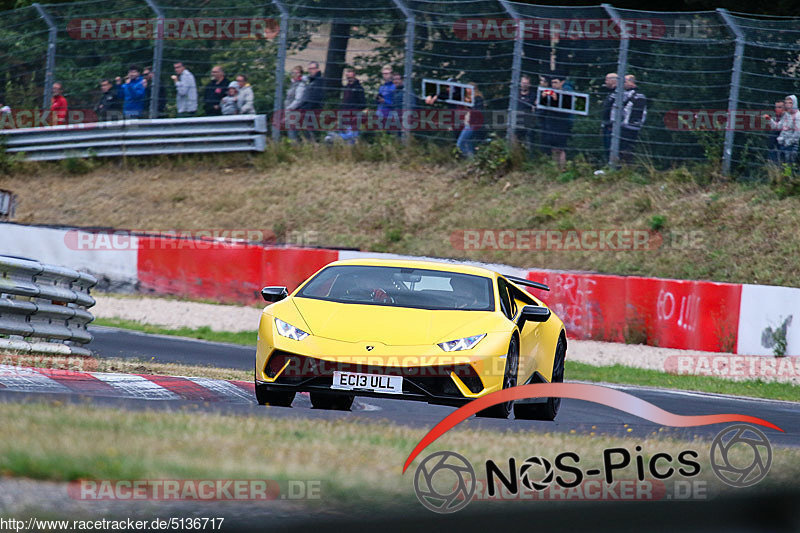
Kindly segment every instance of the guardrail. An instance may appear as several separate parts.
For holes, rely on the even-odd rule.
[[[85,123],[8,130],[2,131],[7,153],[21,153],[30,161],[58,160],[73,157],[95,157],[195,153],[209,153],[265,150],[267,123],[265,115],[234,115],[225,116],[167,119],[140,119]]]
[[[93,339],[86,326],[95,318],[87,309],[95,304],[95,300],[90,296],[89,291],[97,282],[96,277],[69,268],[41,263],[37,261],[7,256],[0,256],[0,336],[0,347],[23,351],[35,351],[64,354],[91,355],[90,351],[82,346]]]

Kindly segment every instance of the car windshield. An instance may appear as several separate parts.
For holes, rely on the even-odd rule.
[[[320,272],[302,288],[296,296],[345,303],[352,303],[439,310],[493,311],[495,306],[491,279],[487,277],[443,271],[411,268],[372,266],[348,266],[330,266]]]

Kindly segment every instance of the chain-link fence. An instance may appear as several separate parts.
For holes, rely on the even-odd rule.
[[[50,108],[53,82],[60,82],[71,109],[93,109],[99,98],[99,80],[124,78],[131,64],[150,68],[144,116],[177,116],[174,63],[181,62],[196,76],[199,115],[219,113],[219,107],[206,105],[227,93],[227,84],[243,73],[253,90],[256,113],[275,114],[273,138],[283,135],[288,96],[297,96],[292,86],[314,87],[315,101],[304,109],[394,113],[401,117],[394,131],[442,142],[455,142],[466,121],[472,122],[473,144],[493,135],[522,142],[531,154],[560,152],[601,165],[619,160],[640,162],[658,168],[695,163],[721,164],[724,171],[753,175],[768,161],[792,161],[800,132],[780,135],[792,121],[777,122],[775,103],[800,90],[800,18],[767,17],[717,11],[669,13],[617,9],[609,5],[578,7],[544,6],[494,0],[379,0],[368,3],[351,0],[245,0],[238,2],[175,0],[95,0],[65,4],[42,4],[3,13],[4,26],[0,29],[0,103],[11,107],[3,127],[15,127],[14,110]],[[472,108],[425,100],[423,79],[473,84],[476,89]],[[541,105],[555,87],[556,98],[588,98],[588,106],[571,113]],[[405,121],[406,114],[461,110],[454,121]],[[209,85],[212,66],[221,66],[226,74]],[[344,136],[341,116],[326,133]],[[347,69],[354,69],[356,82],[342,88]],[[293,79],[291,70],[302,66],[305,78]],[[605,79],[608,73],[619,73],[619,84]],[[380,120],[365,129],[386,129]],[[384,77],[387,65],[398,78]],[[318,62],[319,75],[307,68]]]

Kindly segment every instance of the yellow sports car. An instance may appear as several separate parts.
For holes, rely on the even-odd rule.
[[[486,394],[523,383],[563,382],[567,342],[563,322],[541,301],[521,288],[525,286],[548,290],[544,285],[473,266],[442,262],[364,259],[333,262],[318,271],[289,295],[286,287],[264,287],[261,295],[272,304],[264,308],[260,321],[255,366],[255,392],[258,403],[289,407],[298,391],[308,391],[314,408],[349,410],[355,396],[395,398],[458,406]],[[558,412],[560,399],[551,398],[513,405],[516,418],[553,420]],[[510,414],[513,401],[489,408],[480,415],[505,418]]]

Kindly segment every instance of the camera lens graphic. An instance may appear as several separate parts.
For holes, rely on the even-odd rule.
[[[419,501],[429,510],[439,513],[452,513],[464,508],[469,504],[476,491],[476,477],[472,466],[465,457],[457,453],[449,451],[441,451],[430,455],[417,467],[414,479],[414,488]]]
[[[738,424],[727,428],[717,434],[712,443],[710,454],[712,470],[721,481],[732,487],[741,488],[752,486],[764,479],[770,469],[772,460],[772,451],[770,443],[765,434],[756,428],[746,424]]]

